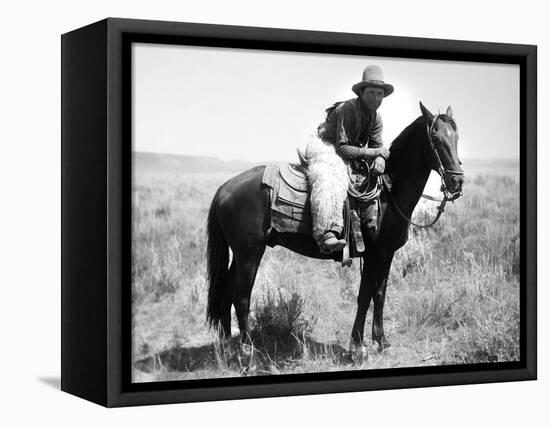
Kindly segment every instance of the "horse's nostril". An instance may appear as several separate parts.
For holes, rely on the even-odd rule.
[[[448,181],[447,183],[450,190],[454,192],[455,191],[461,191],[462,187],[462,184],[464,180],[463,176],[459,175],[453,175],[451,176],[450,176]]]
[[[459,175],[455,175],[451,176],[451,181],[457,183],[462,183],[463,179],[463,176]]]

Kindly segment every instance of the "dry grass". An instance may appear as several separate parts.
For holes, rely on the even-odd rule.
[[[206,325],[205,221],[211,198],[219,185],[235,173],[153,174],[141,173],[136,177],[134,198],[133,285],[133,352],[135,381],[173,380],[234,376],[245,374],[283,374],[356,369],[346,354],[355,308],[355,300],[359,283],[359,266],[356,260],[351,268],[342,269],[338,263],[305,258],[279,247],[267,250],[258,273],[251,306],[255,330],[255,344],[252,355],[243,353],[234,340],[220,344]],[[393,347],[379,354],[368,341],[369,361],[360,368],[378,368],[508,361],[519,359],[519,187],[514,173],[489,173],[470,176],[464,186],[464,197],[448,207],[440,222],[429,230],[412,229],[409,242],[395,257],[390,274],[385,313],[385,330]],[[431,216],[432,204],[418,207],[414,218],[421,222]],[[365,335],[369,337],[371,316],[369,312]]]

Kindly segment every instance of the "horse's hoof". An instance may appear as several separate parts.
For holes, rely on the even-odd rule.
[[[252,356],[254,351],[253,346],[242,342],[240,348],[243,355],[243,356],[247,357],[251,357]]]
[[[356,343],[352,340],[350,343],[350,351],[351,359],[355,365],[360,366],[364,364],[368,358],[368,354],[367,349],[362,343]]]
[[[387,340],[385,336],[381,337],[383,338],[378,339],[374,339],[374,340],[378,345],[378,352],[382,352],[385,350],[389,349],[391,346],[390,342]]]
[[[253,345],[246,344],[242,342],[240,346],[242,356],[241,359],[241,375],[246,376],[250,375],[254,375],[257,373],[258,363],[257,359]]]

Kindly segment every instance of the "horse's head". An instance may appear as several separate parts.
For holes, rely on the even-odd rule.
[[[446,113],[434,115],[420,101],[420,108],[426,121],[426,126],[427,138],[429,143],[426,145],[428,161],[432,169],[438,172],[442,179],[442,190],[447,198],[452,201],[456,199],[462,195],[462,187],[464,180],[464,175],[458,155],[457,148],[458,136],[456,124],[453,118],[453,113],[450,106],[447,109]]]

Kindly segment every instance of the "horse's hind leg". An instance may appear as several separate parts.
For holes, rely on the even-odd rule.
[[[220,322],[219,337],[223,340],[231,338],[231,316],[232,298],[232,294],[234,287],[236,264],[235,259],[233,259],[230,266],[227,279],[228,281],[225,287],[225,296],[224,294],[221,310],[222,312]]]
[[[248,343],[252,341],[250,336],[251,330],[249,317],[251,292],[254,284],[258,268],[265,250],[265,246],[263,246],[252,253],[250,252],[244,255],[236,254],[235,286],[233,296],[233,304],[235,308],[237,318],[241,337],[241,343]]]

